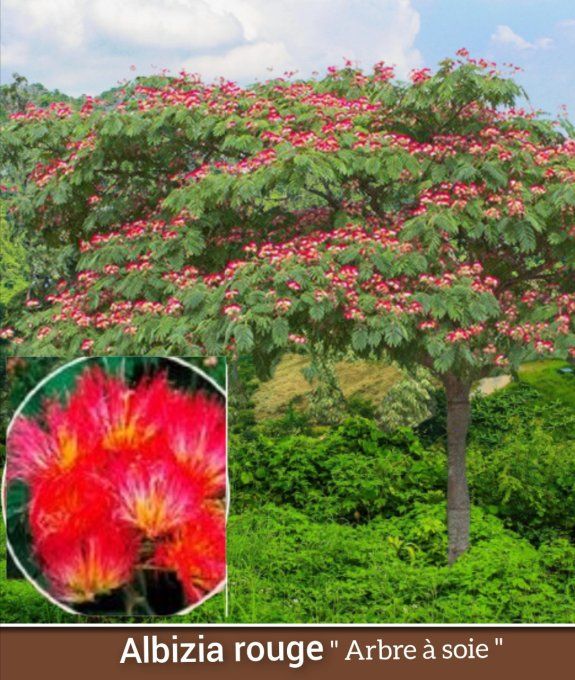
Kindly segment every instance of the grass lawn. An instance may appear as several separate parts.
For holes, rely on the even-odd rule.
[[[278,365],[272,378],[261,384],[254,396],[255,416],[257,420],[280,417],[284,415],[289,404],[294,400],[298,401],[298,408],[306,409],[305,397],[312,390],[310,385],[301,372],[309,363],[309,358],[301,355],[289,354],[284,356]],[[367,398],[376,403],[380,401],[401,376],[399,369],[379,362],[358,361],[356,362],[340,362],[336,364],[336,372],[340,386],[345,397],[356,396]]]
[[[520,380],[527,383],[542,392],[547,398],[558,400],[575,410],[575,374],[562,374],[557,371],[564,367],[571,366],[566,361],[555,359],[550,360],[531,362],[523,364],[519,372],[519,376]]]

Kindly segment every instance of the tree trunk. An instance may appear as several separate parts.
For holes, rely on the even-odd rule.
[[[470,512],[470,502],[466,471],[466,445],[471,416],[470,407],[470,382],[463,381],[450,373],[443,377],[447,400],[447,440],[448,462],[447,516],[448,524],[448,563],[453,564],[458,557],[469,548]]]

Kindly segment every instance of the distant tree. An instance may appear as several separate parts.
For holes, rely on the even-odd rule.
[[[4,120],[7,116],[13,113],[21,113],[25,111],[26,106],[30,100],[28,89],[28,82],[26,78],[18,73],[14,73],[12,83],[0,86],[0,112]]]
[[[46,87],[39,83],[30,84],[25,76],[17,73],[13,73],[11,83],[0,86],[0,120],[6,120],[10,115],[15,114],[24,113],[29,105],[43,106],[47,106],[51,103],[65,101],[69,102],[78,101],[71,97],[62,93],[58,90],[49,91]]]

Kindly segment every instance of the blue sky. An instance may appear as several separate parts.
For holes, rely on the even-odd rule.
[[[450,0],[414,0],[412,6],[420,13],[421,28],[416,43],[426,64],[432,64],[464,45],[474,54],[499,62],[512,62],[525,70],[518,78],[526,89],[533,104],[555,115],[561,105],[567,105],[573,120],[575,116],[575,0],[463,0],[459,2]]]
[[[133,76],[168,68],[176,73],[180,68],[202,73],[207,79],[222,75],[245,83],[295,68],[305,75],[341,62],[342,57],[354,59],[366,67],[382,59],[396,64],[400,75],[406,76],[411,68],[431,65],[465,45],[475,56],[517,64],[526,70],[519,78],[528,91],[533,105],[555,114],[563,103],[575,119],[575,0],[2,0],[2,82],[8,82],[15,71],[46,85],[73,94],[95,94]]]

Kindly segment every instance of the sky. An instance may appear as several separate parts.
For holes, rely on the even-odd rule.
[[[165,68],[176,74],[183,68],[209,79],[222,76],[244,84],[295,70],[304,77],[350,58],[367,69],[380,60],[396,65],[398,74],[406,78],[412,68],[432,66],[461,47],[467,47],[474,56],[515,64],[525,69],[518,78],[529,94],[531,104],[555,116],[564,105],[575,120],[575,0],[1,0],[1,81],[8,84],[14,71],[37,83],[74,95],[97,94],[135,76],[158,72]]]

